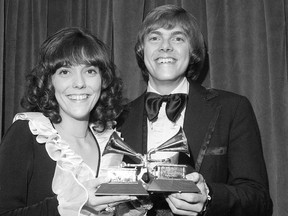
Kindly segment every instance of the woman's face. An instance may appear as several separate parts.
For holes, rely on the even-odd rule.
[[[98,67],[83,65],[75,65],[71,66],[65,66],[58,69],[52,76],[52,83],[55,89],[55,95],[56,99],[59,104],[61,118],[73,118],[79,120],[89,120],[90,113],[99,99],[101,91],[101,75]]]

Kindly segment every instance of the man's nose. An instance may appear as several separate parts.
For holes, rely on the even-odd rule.
[[[75,74],[73,82],[73,87],[76,88],[85,88],[86,86],[85,78],[84,77],[82,73],[78,73],[80,74]]]
[[[160,47],[160,51],[169,52],[167,51],[172,51],[173,49],[173,48],[170,41],[168,39],[164,39],[161,44]]]

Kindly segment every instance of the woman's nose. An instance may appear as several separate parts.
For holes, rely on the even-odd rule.
[[[83,77],[82,73],[78,74],[75,74],[75,76],[73,82],[73,87],[76,88],[85,88],[86,86],[85,78]]]

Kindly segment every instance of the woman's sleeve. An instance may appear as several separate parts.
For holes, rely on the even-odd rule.
[[[0,216],[8,215],[10,216],[15,215],[19,216],[23,215],[36,216],[54,216],[59,215],[57,208],[58,204],[57,197],[47,193],[47,197],[36,203],[28,204],[28,191],[30,191],[28,187],[33,173],[33,166],[34,154],[33,143],[35,139],[30,130],[28,125],[28,121],[24,121],[20,120],[15,122],[8,130],[2,140],[0,147]],[[35,194],[39,193],[35,190]]]

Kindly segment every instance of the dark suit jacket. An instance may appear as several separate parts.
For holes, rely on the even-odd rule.
[[[187,160],[184,156],[180,157],[181,162],[188,163],[197,171],[201,173],[205,179],[212,193],[212,200],[205,215],[222,216],[226,215],[241,216],[255,215],[263,216],[272,214],[272,203],[270,198],[268,184],[266,168],[263,155],[259,131],[256,119],[250,103],[247,98],[233,93],[219,90],[207,89],[195,83],[190,82],[189,93],[189,97],[186,109],[184,123],[184,131],[188,141],[191,158]],[[125,142],[131,146],[136,152],[146,153],[147,143],[147,123],[146,112],[144,108],[144,94],[128,104],[119,120],[119,129]]]

